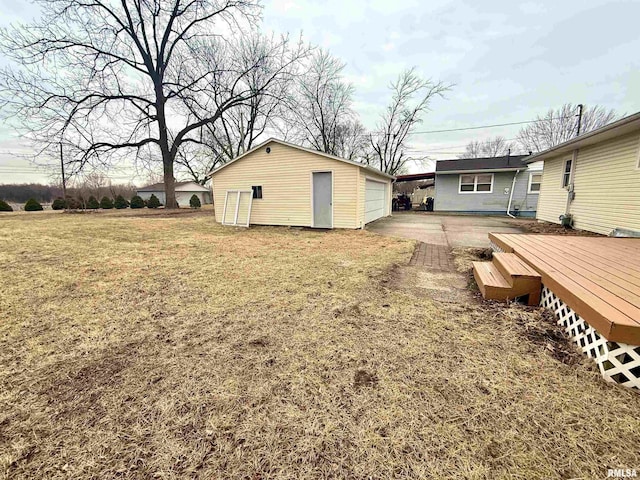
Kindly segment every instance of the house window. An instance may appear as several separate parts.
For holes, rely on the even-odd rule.
[[[573,159],[569,159],[565,161],[565,165],[563,173],[562,182],[562,187],[565,188],[569,186],[571,178],[572,160]]]
[[[539,193],[540,191],[541,184],[542,180],[542,173],[531,173],[529,177],[529,182],[528,193]]]
[[[253,195],[253,199],[262,199],[262,186],[252,186]]]
[[[493,187],[493,174],[464,174],[459,176],[459,193],[492,193]]]

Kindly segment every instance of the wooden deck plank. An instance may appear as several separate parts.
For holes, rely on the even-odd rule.
[[[639,249],[634,249],[630,247],[620,245],[619,239],[612,239],[608,242],[602,241],[608,239],[599,239],[599,242],[582,242],[575,240],[566,243],[578,249],[585,250],[593,250],[597,252],[605,252],[606,258],[625,265],[632,265],[636,268],[640,268],[640,259],[638,255]]]
[[[634,303],[627,299],[628,295],[624,290],[615,287],[601,280],[598,275],[594,275],[582,268],[570,257],[559,255],[554,246],[547,241],[547,244],[543,244],[541,239],[533,237],[519,238],[515,241],[521,241],[521,247],[530,250],[534,251],[542,258],[549,260],[549,264],[553,265],[556,270],[563,271],[571,274],[575,281],[583,286],[619,310],[632,319],[640,319],[640,308],[636,307]],[[610,291],[615,289],[615,294]],[[517,248],[516,254],[520,252]]]
[[[604,238],[574,237],[567,240],[557,236],[548,236],[552,239],[561,240],[567,245],[571,245],[574,248],[582,251],[586,253],[592,253],[608,261],[608,262],[617,264],[621,266],[631,266],[635,268],[637,272],[640,267],[640,248],[635,250],[629,247],[620,247],[618,244],[620,239]],[[604,241],[609,240],[609,242]]]
[[[503,253],[497,252],[493,254],[493,261],[504,276],[509,281],[509,277],[513,279],[518,278],[540,278],[541,275],[514,253]]]
[[[484,298],[496,300],[501,300],[509,298],[511,290],[511,287],[505,278],[501,274],[492,262],[472,262],[474,275],[477,284]]]
[[[584,261],[579,257],[573,257],[568,255],[564,255],[558,248],[546,249],[539,243],[541,239],[530,239],[529,243],[538,245],[545,254],[545,256],[554,262],[573,272],[578,276],[586,279],[603,288],[619,298],[623,302],[616,302],[614,306],[632,318],[640,318],[640,295],[634,292],[632,288],[634,285],[606,272],[600,268]],[[629,303],[630,307],[626,307],[625,303]],[[635,291],[639,291],[638,286]]]
[[[614,295],[589,281],[580,278],[575,273],[563,267],[558,268],[554,261],[544,255],[544,251],[540,252],[525,239],[526,235],[511,234],[511,238],[503,236],[497,240],[507,243],[516,253],[541,274],[543,283],[567,303],[577,313],[609,340],[633,344],[640,344],[640,323],[608,302]],[[586,288],[582,283],[594,288]]]
[[[636,265],[636,257],[640,257],[640,241],[638,244],[638,250],[631,254],[615,252],[605,243],[601,240],[621,240],[619,239],[583,237],[576,237],[552,235],[520,235],[529,238],[537,238],[544,239],[546,243],[561,244],[579,252],[586,258],[605,263],[629,275],[637,278],[640,277],[640,264]],[[501,241],[508,243],[510,237],[517,234],[505,234]],[[574,238],[582,239],[582,242],[573,241]],[[592,242],[589,240],[599,240],[599,242]]]
[[[603,298],[615,307],[622,306],[622,311],[629,317],[637,322],[637,313],[634,306],[631,304],[632,309],[628,309],[625,301],[604,291],[603,287],[583,276],[583,271],[574,265],[553,254],[554,248],[550,245],[541,245],[533,242],[533,237],[525,238],[519,237],[513,239],[512,244],[516,253],[522,255],[523,253],[528,254],[533,254],[541,260],[545,260],[548,265],[548,269],[552,271],[558,271],[566,274],[595,294]]]
[[[545,245],[553,246],[553,250],[557,252],[561,252],[565,257],[571,259],[580,265],[584,266],[594,273],[602,274],[605,277],[616,277],[610,280],[618,283],[623,287],[636,294],[640,295],[640,278],[631,273],[638,273],[632,269],[620,268],[614,265],[610,265],[606,260],[594,255],[588,255],[574,249],[572,246],[564,244],[561,240],[545,240]],[[536,239],[532,238],[530,241],[541,243],[541,239]]]
[[[618,264],[624,266],[631,266],[636,272],[640,265],[640,241],[636,250],[626,247],[623,251],[617,247],[618,241],[623,239],[568,236],[548,235],[537,235],[525,235],[528,237],[536,237],[543,238],[549,241],[560,241],[566,245],[570,245],[574,248],[583,252],[592,254],[607,260],[611,263]],[[516,234],[506,234],[510,236]]]
[[[601,302],[610,307],[619,313],[612,312],[615,317],[628,324],[638,324],[633,317],[621,311],[616,307],[619,302],[617,302],[615,296],[611,294],[592,282],[583,278],[576,272],[556,262],[554,258],[547,256],[544,251],[529,243],[522,244],[518,244],[519,239],[514,239],[515,252],[535,268],[541,272],[544,284],[545,278],[550,276],[558,280],[562,280],[582,291],[586,292],[602,307]]]

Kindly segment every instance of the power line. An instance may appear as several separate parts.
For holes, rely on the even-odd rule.
[[[474,130],[499,127],[519,125],[544,122],[548,121],[548,119],[537,119],[525,121],[504,123],[498,124],[478,125],[474,126],[457,128],[450,129],[432,130],[410,132],[409,135],[420,134],[443,133]],[[556,120],[563,119],[574,118],[573,114],[572,116],[561,117],[557,117]],[[370,134],[361,134],[364,136],[368,136]]]
[[[427,131],[423,131],[411,132],[411,134],[421,134],[442,133],[473,130],[489,128],[493,128],[507,126],[521,125],[525,124],[536,123],[547,121],[544,119],[537,119],[535,120],[526,121],[505,123],[499,124],[483,125],[467,127],[451,129],[433,130]]]

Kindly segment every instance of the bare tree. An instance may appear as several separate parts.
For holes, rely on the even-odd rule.
[[[335,137],[335,155],[351,160],[361,160],[369,147],[367,135],[365,128],[358,119],[352,119],[341,123],[337,127],[337,133]]]
[[[497,136],[483,141],[472,141],[467,145],[464,153],[458,156],[458,158],[473,158],[496,157],[507,155],[509,152],[514,153],[515,149],[515,144],[508,142],[503,136]]]
[[[246,101],[224,111],[216,121],[204,126],[202,134],[201,145],[191,145],[177,154],[176,163],[196,182],[204,184],[207,178],[207,173],[251,149],[259,138],[270,128],[275,128],[275,123],[284,117],[284,102],[298,74],[296,64],[291,66],[286,76],[282,75],[278,82],[271,82],[270,89],[263,89],[262,85],[270,81],[269,77],[281,59],[282,51],[280,39],[254,34],[243,39],[240,51],[246,59],[262,58],[264,63],[263,68],[252,70],[245,80],[251,89],[257,93]],[[299,43],[296,51],[299,61],[307,56],[310,50]]]
[[[518,144],[526,151],[540,152],[546,150],[575,137],[577,133],[578,121],[578,106],[568,103],[563,105],[558,110],[550,109],[544,117],[538,116],[535,122],[523,127],[518,134]],[[613,110],[608,110],[604,107],[597,105],[592,107],[584,106],[580,131],[583,134],[603,126],[619,118],[618,114]]]
[[[228,32],[250,29],[259,16],[258,0],[90,0],[38,0],[43,14],[39,22],[2,31],[2,51],[17,64],[0,72],[1,108],[7,116],[24,120],[20,127],[26,135],[42,144],[44,150],[58,142],[63,142],[75,153],[65,159],[72,174],[91,162],[106,165],[134,151],[138,157],[143,151],[154,152],[162,161],[168,208],[176,208],[174,166],[182,146],[190,143],[201,144],[202,129],[218,121],[227,110],[248,103],[280,80],[297,60],[297,49],[290,50],[289,38],[284,37],[274,44],[270,53],[279,57],[277,62],[267,62],[263,55],[247,56],[241,38],[233,37]],[[257,70],[261,72],[263,81],[258,86],[250,81]]]
[[[294,140],[311,147],[319,151],[338,156],[354,157],[358,154],[364,129],[357,119],[352,106],[353,86],[343,80],[342,74],[345,64],[323,50],[318,50],[312,57],[308,71],[300,78],[296,90],[289,100],[288,117],[285,121],[285,129]]]
[[[370,136],[370,143],[373,153],[366,161],[382,171],[393,175],[402,172],[408,162],[413,161],[424,161],[426,157],[412,157],[407,151],[407,145],[409,137],[416,126],[422,121],[421,116],[428,111],[432,100],[436,97],[441,97],[452,87],[449,85],[420,78],[414,68],[404,71],[390,87],[392,91],[392,100],[382,115],[378,127],[378,131]]]

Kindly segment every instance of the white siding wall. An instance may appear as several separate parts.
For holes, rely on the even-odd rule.
[[[211,204],[209,192],[186,192],[176,191],[176,199],[180,207],[188,207],[190,206],[189,202],[192,195],[196,194],[200,200],[202,205]],[[159,200],[162,205],[165,205],[166,201],[165,194],[164,192],[138,192],[138,195],[144,200],[149,200],[153,193]]]
[[[266,145],[213,175],[212,182],[216,220],[220,222],[222,218],[226,190],[237,189],[250,190],[253,185],[262,185],[263,199],[254,199],[252,207],[251,224],[311,226],[312,220],[311,195],[311,172],[316,171],[333,171],[333,204],[334,228],[358,228],[359,191],[358,187],[360,171],[359,167],[274,142]],[[270,154],[265,153],[268,145],[272,149]]]
[[[621,137],[579,150],[574,179],[575,199],[571,202],[570,211],[574,218],[575,228],[606,234],[610,233],[614,228],[619,227],[640,231],[640,170],[638,166],[640,134],[636,133]]]
[[[583,148],[577,151],[573,177],[575,199],[569,203],[568,212],[573,215],[575,228],[608,235],[615,227],[640,230],[640,170],[638,166],[640,142],[640,134],[636,132]],[[567,211],[568,191],[562,187],[562,178],[565,161],[573,156],[570,153],[544,161],[543,179],[538,206],[537,219],[559,223],[558,217]]]
[[[572,158],[572,153],[564,155],[544,161],[543,176],[539,197],[537,209],[537,218],[546,221],[554,223],[560,223],[559,216],[565,213],[566,209],[568,191],[562,187],[562,177],[565,160]]]
[[[208,198],[209,196],[208,192],[184,192],[176,191],[176,200],[180,207],[190,207],[190,201],[191,197],[195,194],[199,198],[202,205],[210,203]]]
[[[137,192],[140,197],[144,200],[148,201],[150,199],[151,195],[155,195],[163,206],[166,203],[165,198],[165,193],[163,192]]]

